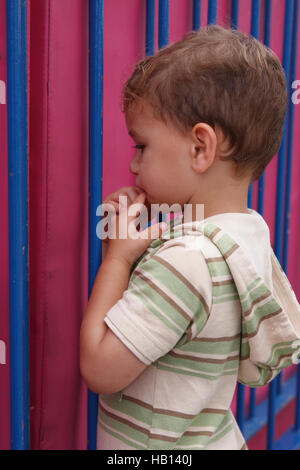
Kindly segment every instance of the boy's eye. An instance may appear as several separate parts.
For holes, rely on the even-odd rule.
[[[145,145],[136,145],[132,147],[139,150],[141,150],[143,153],[143,151],[145,147]]]

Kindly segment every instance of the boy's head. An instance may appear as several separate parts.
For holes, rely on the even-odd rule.
[[[127,116],[134,111],[145,107],[152,112],[156,119],[173,126],[184,136],[198,124],[203,123],[210,126],[218,137],[222,136],[228,144],[225,151],[220,154],[220,160],[235,162],[235,175],[240,178],[248,174],[251,182],[260,178],[267,165],[280,148],[287,105],[287,89],[284,71],[278,58],[272,51],[254,38],[239,31],[227,29],[215,25],[204,28],[199,31],[187,33],[184,39],[162,49],[155,56],[149,56],[138,62],[132,75],[125,84],[123,91],[123,110]]]

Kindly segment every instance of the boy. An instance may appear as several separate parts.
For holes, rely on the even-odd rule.
[[[285,75],[278,58],[258,41],[238,31],[227,30],[218,26],[210,26],[198,32],[189,33],[183,40],[162,49],[154,56],[139,62],[124,88],[123,102],[128,130],[136,144],[136,154],[130,165],[131,172],[136,175],[136,188],[124,188],[107,198],[120,211],[114,226],[119,229],[122,222],[134,222],[136,215],[118,204],[117,197],[125,194],[137,209],[157,204],[193,209],[170,222],[162,235],[158,224],[141,232],[149,238],[112,238],[107,242],[108,250],[99,270],[81,329],[81,373],[89,388],[99,394],[98,433],[97,449],[248,449],[230,409],[237,380],[254,387],[266,384],[283,368],[297,362],[300,342],[300,309],[294,293],[271,248],[269,227],[257,212],[246,207],[249,184],[259,178],[280,146],[287,103]],[[203,204],[205,219],[199,217],[198,206]]]

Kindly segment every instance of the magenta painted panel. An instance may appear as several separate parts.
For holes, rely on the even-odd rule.
[[[30,234],[31,256],[30,284],[31,336],[31,444],[33,449],[86,449],[86,388],[81,380],[79,368],[79,328],[87,302],[88,155],[88,3],[84,0],[44,0],[31,0],[31,60],[30,65],[31,95],[30,118],[31,129],[30,150]]]
[[[29,169],[30,191],[30,288],[31,444],[33,449],[86,449],[86,416],[87,390],[79,376],[79,327],[88,299],[88,60],[88,0],[31,0],[30,29],[30,162]],[[133,155],[132,142],[127,133],[124,117],[121,111],[121,94],[123,83],[130,75],[136,61],[145,55],[145,0],[110,0],[105,3],[104,44],[103,177],[103,198],[120,187],[135,184],[135,177],[129,173],[129,163]],[[0,341],[6,345],[6,363],[2,365],[0,356],[0,449],[9,447],[8,277],[7,192],[7,141],[6,104],[1,104],[1,86],[6,80],[5,0],[0,0],[0,194],[1,220],[3,229],[0,233],[0,280],[1,290]],[[295,127],[289,265],[289,280],[300,298],[300,272],[297,248],[299,221],[298,215],[300,196],[297,182],[300,176],[300,145],[297,138],[300,128],[300,104],[295,109]],[[192,28],[192,0],[170,1],[170,42],[178,41]],[[266,181],[264,217],[270,228],[272,244],[274,243],[277,161],[276,156],[266,170]],[[283,50],[284,4],[283,0],[272,0],[273,16],[271,46],[281,59]],[[250,33],[251,0],[242,0],[240,8],[240,30]],[[219,0],[218,22],[226,27],[230,25],[231,0]],[[206,25],[208,0],[202,0],[201,24]],[[258,402],[265,398],[268,386],[257,392]],[[253,208],[257,209],[257,183],[255,183]],[[300,80],[300,62],[296,75]],[[236,410],[235,398],[231,409]],[[159,44],[156,33],[156,50]],[[158,32],[158,14],[156,24]]]

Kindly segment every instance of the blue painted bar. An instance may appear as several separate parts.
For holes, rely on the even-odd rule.
[[[28,249],[28,122],[27,112],[28,92],[27,67],[27,2],[23,0],[9,0],[7,4],[7,105],[8,121],[8,193],[9,215],[9,294],[10,316],[10,379],[11,413],[11,450],[28,450],[30,446],[30,397],[29,374],[29,272]]]
[[[259,38],[260,18],[260,14],[261,4],[260,0],[252,0],[251,23],[251,35],[255,37],[255,38]],[[250,393],[250,406],[249,417],[252,418],[255,416],[256,410],[256,390],[251,388]],[[238,24],[238,2],[233,1],[232,4],[232,17],[232,22],[237,28]],[[253,208],[253,183],[251,183],[249,188],[248,195],[248,200],[247,204],[248,208]],[[263,188],[260,188],[260,201],[261,205],[260,209],[262,209],[263,193]]]
[[[201,0],[194,0],[193,3],[193,30],[195,31],[200,29],[201,25]]]
[[[276,413],[276,391],[277,383],[276,379],[271,382],[269,386],[268,405],[268,418],[267,441],[267,450],[274,450],[275,448],[275,435]]]
[[[255,417],[256,413],[256,390],[255,388],[251,388],[250,391],[250,407],[249,414],[248,418],[252,418]]]
[[[252,0],[251,21],[251,35],[256,38],[259,39],[260,17],[261,0]],[[248,207],[252,208],[253,200],[253,183],[250,184],[248,195]]]
[[[245,415],[245,395],[246,387],[242,384],[238,383],[237,388],[237,411],[236,416],[237,422],[243,434],[246,422]],[[238,20],[239,12],[239,0],[232,0],[231,9],[231,22],[232,28],[237,29],[239,24]]]
[[[156,4],[155,0],[147,0],[146,5],[146,55],[154,55],[155,51],[155,13],[156,7],[155,9]]]
[[[284,125],[284,129],[282,142],[278,157],[277,186],[276,209],[275,234],[275,244],[274,251],[280,263],[282,264],[283,229],[284,213],[285,179],[286,156],[287,140],[287,126],[288,114],[287,114]],[[294,0],[286,0],[285,19],[284,41],[283,64],[286,76],[288,91],[289,93],[290,81],[290,67],[291,59],[292,37],[293,22]],[[275,432],[275,413],[276,389],[278,386],[278,379],[274,379],[270,384],[269,389],[269,407],[268,411],[269,415],[269,420],[267,442],[267,446],[268,450],[276,449],[274,440]]]
[[[293,430],[289,430],[282,436],[276,441],[275,450],[300,450],[300,431],[296,432]]]
[[[251,22],[251,35],[255,37],[257,39],[259,39],[260,27],[260,20],[261,4],[261,0],[252,0]]]
[[[272,7],[271,0],[266,0],[265,3],[264,29],[264,44],[269,47],[270,45],[271,22],[272,16]],[[257,209],[259,213],[263,216],[264,212],[264,204],[265,182],[265,170],[258,182],[258,205]],[[251,388],[250,412],[250,417],[254,417],[256,412],[255,399],[256,401],[256,390]],[[258,30],[257,25],[253,25],[253,30]],[[254,10],[255,15],[255,7]]]
[[[298,365],[297,370],[297,379],[296,398],[296,404],[295,423],[295,431],[300,431],[300,365]]]
[[[169,9],[170,11],[169,4],[169,0],[159,0],[159,28],[158,45],[159,49],[169,44],[169,15],[170,17]],[[166,216],[163,214],[159,213],[157,217],[157,222],[167,221],[166,220]]]
[[[249,187],[248,193],[248,197],[247,206],[248,208],[252,208],[253,200],[253,183],[251,183]]]
[[[293,152],[294,130],[294,123],[295,105],[292,100],[293,89],[290,86],[289,101],[288,136],[287,149],[288,147],[287,156],[287,170],[286,193],[285,213],[284,234],[283,263],[283,269],[287,274],[288,266],[289,233],[290,225],[291,189],[292,167]],[[292,48],[290,75],[290,82],[292,83],[296,80],[298,37],[298,22],[299,4],[298,0],[295,0],[294,4],[293,25]]]
[[[249,440],[268,423],[268,397],[260,403],[260,404],[256,406],[256,413],[254,417],[246,420],[245,423],[243,434],[247,442]],[[292,375],[288,380],[284,382],[282,389],[282,393],[277,397],[275,407],[276,414],[278,413],[291,403],[295,397],[296,375]]]
[[[158,41],[159,49],[169,44],[169,0],[159,0],[159,34]]]
[[[282,262],[283,230],[284,203],[285,187],[286,147],[287,149],[287,130],[288,114],[285,120],[283,136],[282,142],[278,157],[277,195],[276,206],[277,207],[275,231],[276,235],[275,240],[275,253],[280,262]],[[286,0],[285,26],[284,41],[283,64],[287,81],[288,91],[289,93],[290,81],[290,68],[291,58],[292,38],[293,12],[294,0]]]
[[[218,10],[218,0],[209,0],[208,5],[208,18],[207,20],[208,24],[217,24]]]
[[[271,32],[272,8],[272,0],[265,0],[265,13],[264,32],[264,44],[268,46],[269,48],[270,44]]]
[[[239,21],[239,0],[232,0],[231,7],[231,27],[234,29],[238,29]]]
[[[272,21],[272,4],[271,0],[266,0],[265,2],[265,6],[264,29],[264,44],[270,48],[271,19]],[[264,203],[265,181],[265,171],[258,182],[258,211],[263,217],[264,209]]]
[[[290,223],[291,205],[292,173],[293,153],[294,131],[294,116],[295,106],[292,100],[292,89],[290,86],[289,103],[288,133],[287,152],[287,169],[285,213],[284,216],[284,236],[283,259],[283,269],[287,275],[288,270],[288,257],[289,237]],[[299,1],[295,0],[294,3],[293,24],[292,45],[290,75],[290,80],[291,84],[296,79],[297,61],[298,37]],[[300,422],[300,415],[299,380],[297,384],[296,397],[295,428],[295,430],[291,430],[290,433],[285,436],[284,445],[290,441],[291,448],[295,445],[300,446],[300,435],[298,435],[298,444],[294,442],[293,432],[300,431],[299,420]],[[299,366],[298,368],[298,375],[299,373]]]
[[[283,269],[287,274],[288,266],[288,254],[289,240],[291,195],[292,164],[293,154],[293,141],[294,119],[294,106],[291,97],[293,91],[291,87],[289,87],[288,123],[287,128],[287,159],[285,199],[284,222],[284,231],[283,235],[284,239],[283,244],[283,256],[282,265]],[[298,27],[298,0],[294,2],[293,26],[292,47],[291,57],[290,80],[291,84],[296,78],[297,50],[297,45],[298,37],[297,39]],[[277,393],[281,393],[282,374],[279,374],[277,381]]]
[[[236,416],[237,422],[242,433],[244,433],[245,425],[245,386],[242,384],[238,383],[237,388],[237,411]]]
[[[88,253],[89,264],[88,295],[90,296],[97,273],[102,260],[102,241],[97,237],[96,232],[97,221],[96,214],[96,209],[102,202],[103,164],[102,162],[103,158],[103,48],[104,44],[103,40],[104,26],[104,0],[89,0],[89,46],[90,50],[89,69],[89,255]],[[90,391],[88,393],[88,449],[92,450],[96,449],[97,429],[98,399],[98,395]]]

